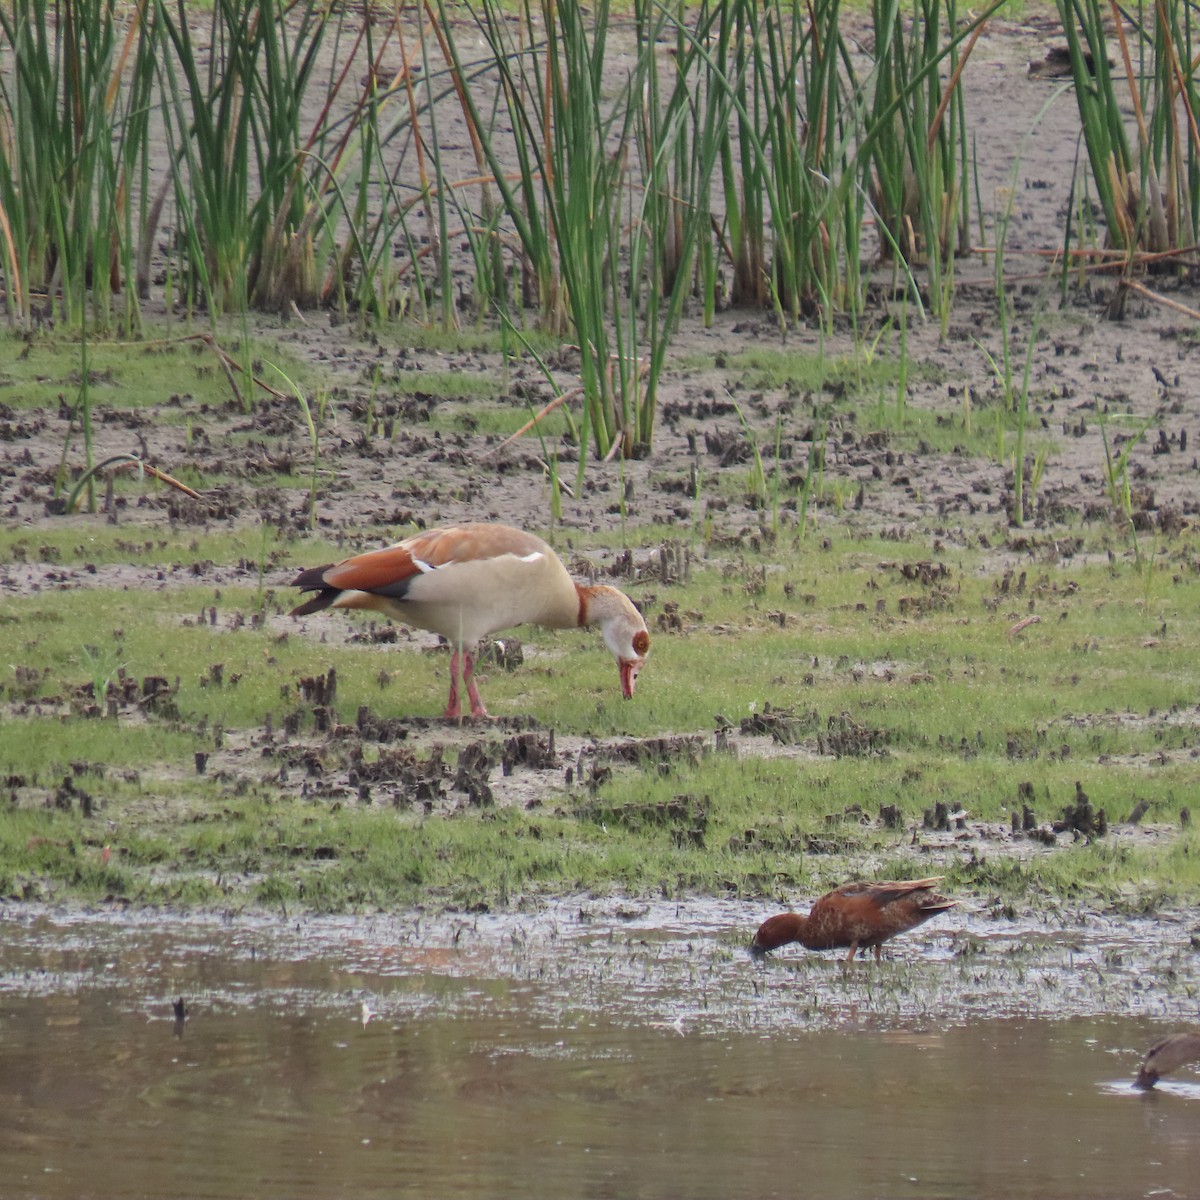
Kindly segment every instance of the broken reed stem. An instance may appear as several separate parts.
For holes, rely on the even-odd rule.
[[[938,135],[948,106],[952,99],[964,68],[980,36],[988,24],[988,19],[984,18],[975,28],[946,86],[930,126],[926,141],[927,153],[932,154],[936,147]]]
[[[113,470],[133,469],[140,466],[140,470],[158,480],[178,490],[190,498],[197,500],[201,499],[201,494],[169,474],[147,463],[136,464],[127,460],[127,462],[115,465]]]
[[[1119,282],[1121,288],[1133,291],[1147,299],[1167,308],[1187,316],[1200,322],[1200,311],[1194,309],[1154,292],[1137,281],[1124,279]]]
[[[112,345],[145,348],[200,341],[208,345],[217,357],[233,389],[235,397],[239,404],[243,404],[243,399],[233,377],[233,371],[245,376],[255,385],[278,399],[287,400],[291,399],[291,394],[273,387],[244,367],[218,344],[213,334],[209,332],[200,332],[171,338],[136,342],[117,342]]]
[[[1200,245],[1191,245],[1186,247],[1152,252],[1141,252],[1131,255],[1126,251],[1097,248],[1076,248],[1068,251],[1065,257],[1075,260],[1091,258],[1102,261],[1087,263],[1079,263],[1071,269],[1084,274],[1102,274],[1132,267],[1145,266],[1166,260],[1179,259],[1200,252]],[[1024,256],[1051,259],[1051,267],[1064,257],[1063,249],[1033,249],[1019,252]],[[1013,275],[1005,274],[1002,282],[1006,285],[1040,281],[1046,278],[1046,271]],[[968,253],[982,255],[997,253],[993,247],[972,247]],[[1126,285],[1132,281],[1122,280]]]
[[[78,479],[66,502],[66,512],[74,511],[87,484],[109,468],[114,470],[136,470],[139,475],[147,474],[197,500],[201,498],[199,493],[167,473],[146,463],[137,454],[121,454],[108,458],[93,466]]]
[[[1040,616],[1035,614],[1021,620],[1012,625],[1008,631],[1008,637],[1011,639],[1016,635],[1026,628],[1041,621]]]
[[[503,441],[486,453],[483,457],[490,457],[521,437],[569,399],[573,399],[583,395],[584,389],[580,387],[575,387],[561,394],[550,401],[537,413],[519,429]]]
[[[1065,257],[1072,259],[1094,258],[1104,260],[1103,266],[1145,265],[1182,257],[1200,252],[1200,243],[1158,251],[1140,251],[1131,255],[1125,250],[1098,247],[1075,247],[1065,251],[1061,248],[1024,249],[1019,252],[1020,256],[1041,257],[1056,260]],[[971,246],[965,253],[983,256],[998,253],[994,246]]]

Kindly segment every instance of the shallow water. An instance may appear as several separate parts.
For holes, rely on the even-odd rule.
[[[1200,1196],[1200,1088],[1193,1073],[1144,1095],[1128,1087],[1141,1048],[1195,1007],[1194,986],[1163,928],[1080,929],[1039,941],[1036,927],[977,925],[967,941],[931,927],[900,941],[881,967],[797,954],[755,967],[742,952],[746,907],[715,904],[621,909],[563,904],[525,916],[473,919],[218,920],[21,912],[0,922],[0,1197],[550,1197],[1065,1197]],[[184,995],[191,1014],[177,1037],[170,1000]],[[1177,963],[1160,980],[1150,959]]]

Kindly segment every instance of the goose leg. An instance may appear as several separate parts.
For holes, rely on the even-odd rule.
[[[462,653],[464,667],[463,676],[467,691],[473,717],[485,717],[489,715],[480,696],[473,677],[474,667],[474,654],[470,651],[464,649]]]
[[[461,717],[461,706],[459,689],[460,655],[459,649],[455,649],[452,653],[450,664],[451,673],[449,699],[442,717],[456,719]]]

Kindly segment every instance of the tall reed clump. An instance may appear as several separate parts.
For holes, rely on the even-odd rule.
[[[769,304],[765,178],[765,151],[760,134],[761,117],[755,76],[751,66],[758,45],[759,7],[751,0],[732,0],[717,4],[718,24],[713,41],[712,55],[718,77],[733,96],[736,110],[733,127],[721,150],[721,175],[727,236],[726,251],[732,262],[730,297],[733,303],[761,307]]]
[[[923,263],[930,307],[940,314],[947,308],[953,285],[953,260],[966,247],[970,216],[967,186],[970,158],[961,76],[984,23],[999,5],[993,3],[969,22],[960,24],[956,0],[915,0],[910,13],[898,0],[872,0],[875,40],[874,86],[864,140],[869,152],[868,186],[876,216],[882,257],[900,261],[913,276]]]
[[[642,187],[630,190],[628,206],[629,268],[624,293],[616,295],[628,329],[618,345],[625,413],[632,418],[637,446],[651,445],[657,402],[657,387],[684,303],[698,295],[706,324],[712,320],[716,304],[718,261],[713,235],[712,180],[728,138],[728,126],[735,98],[708,52],[715,25],[724,15],[724,4],[703,4],[689,25],[682,0],[667,16],[653,0],[635,0],[638,61],[642,64],[635,133]],[[658,48],[673,35],[674,54],[662,55]]]
[[[857,316],[863,304],[862,231],[865,212],[858,160],[859,123],[850,102],[852,82],[846,64],[850,59],[839,29],[839,0],[815,0],[806,7],[808,21],[802,20],[800,5],[793,5],[791,18],[766,44],[771,66],[769,87],[776,98],[771,113],[768,159],[778,182],[779,201],[775,213],[777,261],[774,274],[780,307],[794,316],[819,309],[828,315],[842,311]],[[792,94],[776,88],[790,81]]]
[[[273,290],[273,280],[258,278],[285,256],[281,239],[294,235],[303,215],[303,200],[293,182],[300,142],[299,107],[324,27],[309,8],[296,34],[290,35],[272,0],[216,0],[208,16],[208,53],[194,42],[190,15],[181,5],[177,12],[168,0],[155,0],[154,16],[173,52],[163,59],[160,78],[168,146],[176,167],[173,181],[178,222],[186,246],[187,288],[214,312],[246,310],[253,296]],[[302,269],[295,280],[298,302],[310,303],[315,289]]]
[[[535,305],[544,327],[573,332],[579,344],[586,406],[583,425],[599,456],[633,452],[652,441],[657,381],[683,305],[694,295],[709,320],[721,300],[777,309],[782,319],[861,303],[858,247],[864,206],[850,171],[856,130],[843,119],[841,64],[847,53],[837,29],[838,0],[818,0],[813,11],[797,3],[759,5],[748,0],[706,0],[694,9],[635,0],[632,16],[635,49],[616,74],[604,57],[614,16],[607,3],[589,17],[579,5],[526,0],[517,18],[488,0],[472,12],[493,63],[468,56],[454,10],[439,6],[438,33],[474,143],[500,198],[504,221],[485,210],[474,224],[496,240],[508,228],[519,246],[522,300]],[[436,192],[451,190],[434,148]],[[714,177],[725,203],[723,218],[714,210]],[[723,260],[733,281],[722,291]],[[506,293],[497,290],[494,303],[507,305]]]
[[[1151,87],[1150,116],[1147,133],[1153,160],[1163,159],[1162,172],[1171,183],[1163,202],[1170,249],[1193,246],[1200,236],[1200,91],[1196,73],[1200,63],[1200,33],[1196,28],[1194,7],[1180,3],[1158,0],[1156,7],[1153,81]]]
[[[377,143],[379,65],[392,28],[377,48],[371,44],[372,17],[363,15],[356,37],[347,33],[348,9],[332,12],[318,0],[216,0],[211,11],[206,45],[196,45],[185,8],[174,9],[168,0],[154,0],[154,16],[173,52],[162,61],[159,76],[166,136],[175,167],[173,182],[188,290],[214,311],[242,311],[249,305],[270,309],[312,305],[343,293],[344,275],[356,258],[372,283],[377,263],[364,261],[362,227],[366,206],[355,202],[354,187],[369,196],[375,193],[373,181],[356,170]],[[325,40],[334,39],[336,49],[324,81],[317,74]],[[314,117],[305,117],[302,103],[313,96],[320,102]],[[377,256],[391,255],[390,244],[376,247]],[[365,43],[368,62],[356,57]],[[357,70],[368,67],[363,84]]]
[[[458,324],[451,264],[449,214],[457,209],[463,225],[452,233],[479,242],[479,223],[455,198],[464,181],[435,178],[431,165],[440,146],[438,104],[456,91],[457,82],[424,35],[413,41],[398,9],[386,21],[377,9],[357,20],[349,7],[338,7],[336,18],[328,16],[319,24],[331,64],[326,78],[317,80],[321,110],[296,147],[286,204],[277,206],[271,238],[273,256],[259,276],[256,299],[269,307],[292,298],[293,279],[311,285],[320,277],[315,302],[388,320],[407,314],[419,320],[438,319],[446,329]],[[486,164],[476,155],[477,182],[490,198]],[[490,260],[476,258],[477,273],[486,291]],[[314,24],[305,63],[316,53]],[[298,204],[303,209],[296,227],[290,228]],[[436,17],[423,24],[436,31]],[[320,18],[320,8],[305,12]]]
[[[884,242],[910,259],[927,261],[934,307],[947,303],[952,258],[965,236],[967,144],[960,78],[975,39],[1000,0],[961,25],[954,0],[919,0],[911,17],[896,0],[877,0],[877,59],[860,82],[840,26],[840,0],[704,0],[688,9],[678,0],[634,0],[628,19],[605,1],[592,12],[572,0],[522,0],[515,13],[497,0],[425,0],[420,52],[425,77],[417,90],[408,78],[408,112],[378,136],[378,147],[403,142],[415,159],[407,201],[397,175],[386,184],[387,206],[400,215],[413,279],[422,274],[446,296],[451,286],[445,251],[450,236],[465,238],[475,263],[471,300],[481,309],[533,308],[544,328],[575,335],[580,349],[588,434],[602,456],[648,443],[662,352],[684,303],[694,295],[709,320],[720,301],[774,309],[783,321],[862,308],[862,231],[870,194],[891,222]],[[477,175],[458,179],[436,132],[449,121],[444,100],[460,108]],[[634,46],[619,59],[610,54],[609,33],[622,18],[630,21]],[[430,221],[423,236],[415,235],[406,213],[419,203]],[[436,256],[436,273],[422,263]]]
[[[1200,56],[1193,6],[1180,0],[1158,0],[1129,9],[1097,0],[1057,0],[1066,39],[1082,127],[1096,193],[1106,221],[1108,243],[1132,256],[1135,252],[1165,253],[1195,244],[1200,213],[1200,126],[1196,71]],[[1124,108],[1132,108],[1134,133],[1130,136]]]
[[[607,2],[590,15],[577,4],[526,0],[515,21],[508,9],[484,0],[472,15],[492,60],[484,65],[464,54],[453,11],[440,6],[438,34],[479,161],[486,166],[505,220],[487,206],[476,223],[494,246],[508,229],[516,241],[521,300],[534,307],[544,328],[574,334],[579,346],[584,405],[580,436],[602,457],[634,453],[652,439],[656,386],[669,337],[693,284],[693,266],[699,254],[711,277],[712,259],[699,249],[710,237],[709,187],[729,108],[719,87],[691,91],[703,41],[649,0],[635,0],[631,23],[635,50],[621,74],[611,71],[607,36],[615,17]],[[489,264],[495,305],[508,310],[503,268]],[[439,194],[454,190],[435,148],[433,169]],[[674,39],[677,55],[663,63],[659,45]],[[698,19],[701,28],[711,23],[715,8]],[[475,261],[489,261],[481,246]]]
[[[605,52],[610,8],[603,2],[589,28],[578,5],[524,0],[515,20],[507,7],[485,0],[473,13],[476,28],[487,47],[495,73],[487,86],[466,86],[473,71],[453,35],[454,15],[439,2],[439,18],[451,67],[463,85],[457,94],[519,239],[523,297],[535,305],[545,326],[563,333],[571,325],[579,342],[581,372],[586,400],[583,437],[593,436],[598,453],[606,454],[626,436],[613,383],[614,360],[609,320],[612,293],[618,284],[622,221],[621,205],[632,116],[629,80],[615,82],[616,97],[606,97]],[[496,98],[512,136],[511,146],[502,146],[488,109],[481,102],[484,90]]]
[[[20,61],[12,78],[0,77],[0,246],[10,305],[27,312],[33,287],[59,293],[74,313],[98,278],[149,287],[149,245],[166,219],[175,232],[167,285],[212,313],[332,303],[390,317],[407,310],[454,325],[461,309],[500,314],[517,329],[531,311],[543,326],[577,342],[584,406],[578,436],[601,457],[636,454],[653,439],[658,380],[683,307],[693,300],[708,320],[727,301],[773,310],[781,322],[862,310],[864,220],[872,195],[887,245],[908,262],[926,261],[934,301],[940,305],[965,222],[966,137],[958,79],[984,15],[960,26],[954,0],[876,1],[876,57],[860,81],[840,26],[840,0],[634,0],[629,11],[565,0],[423,0],[419,11],[331,9],[320,0],[212,0],[203,29],[181,0],[147,0],[116,17],[115,0],[15,0],[0,16]],[[155,182],[146,153],[150,132],[166,141],[171,178]],[[452,254],[465,244],[474,262],[469,286]],[[628,24],[619,48],[609,43],[618,20]]]
[[[77,328],[86,320],[90,294],[94,319],[102,326],[110,316],[110,296],[132,278],[143,240],[153,236],[131,198],[146,178],[149,99],[157,50],[155,33],[142,22],[140,11],[117,6],[113,0],[68,0],[52,5],[43,0],[15,0],[0,8],[0,29],[12,51],[12,72],[0,73],[0,265],[4,270],[6,303],[10,316],[28,317],[35,302]],[[135,316],[133,294],[127,291],[128,316]]]
[[[860,305],[860,234],[863,211],[853,165],[858,130],[852,110],[846,108],[848,51],[839,31],[840,0],[759,4],[752,0],[723,0],[712,5],[717,17],[706,58],[712,75],[729,94],[733,112],[730,136],[720,138],[720,182],[724,207],[722,246],[731,267],[730,299],[736,304],[774,308],[782,318],[793,319],[818,311],[857,311]]]

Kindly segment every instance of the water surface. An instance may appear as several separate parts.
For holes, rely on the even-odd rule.
[[[880,968],[797,954],[758,968],[741,953],[742,905],[590,913],[565,904],[528,917],[273,921],[41,913],[0,922],[0,1196],[14,1199],[92,1197],[663,1197],[1069,1197],[1200,1196],[1200,1089],[1193,1074],[1148,1095],[1127,1086],[1141,1049],[1195,1002],[1149,980],[1135,927],[1124,945],[1083,931],[1038,942],[1036,929],[974,930],[969,952],[944,932],[906,939]],[[171,1000],[184,995],[191,1015],[177,1037]]]

